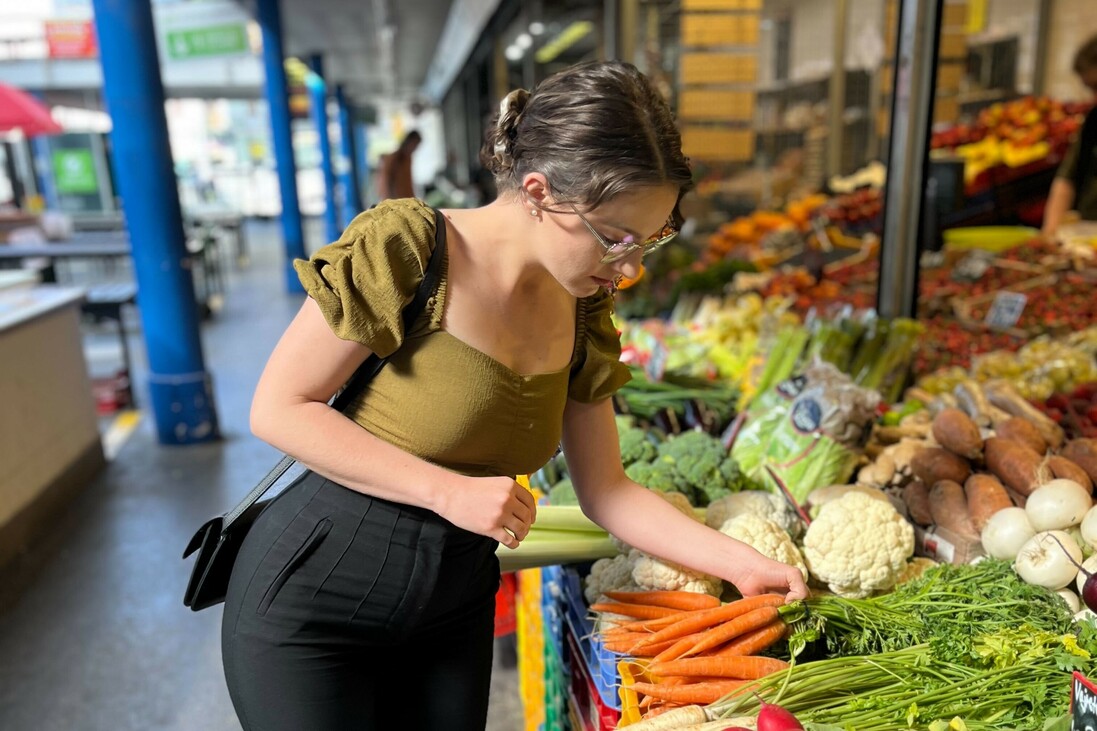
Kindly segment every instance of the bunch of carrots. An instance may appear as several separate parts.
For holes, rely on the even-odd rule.
[[[754,681],[789,667],[787,663],[779,659],[758,655],[785,637],[788,629],[785,617],[799,608],[796,604],[786,605],[783,596],[767,594],[724,603],[714,596],[681,591],[606,592],[609,601],[593,604],[592,611],[617,616],[611,621],[603,621],[602,640],[608,650],[638,658],[630,665],[639,670],[639,679],[623,685],[623,693],[633,692],[644,698],[637,703],[647,717],[680,705],[712,703]]]

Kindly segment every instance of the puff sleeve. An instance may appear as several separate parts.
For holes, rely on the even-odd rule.
[[[613,308],[613,299],[608,293],[602,292],[579,301],[579,323],[576,346],[576,356],[571,372],[568,397],[586,403],[593,403],[613,395],[617,390],[632,378],[628,367],[620,361],[621,350],[620,337],[612,320]]]
[[[434,222],[432,209],[417,201],[409,199],[387,202],[359,215],[349,224],[339,240],[321,248],[307,260],[295,260],[293,265],[308,295],[315,300],[329,325],[339,338],[360,343],[383,358],[399,349],[404,339],[402,310],[414,297],[429,262],[434,239]]]

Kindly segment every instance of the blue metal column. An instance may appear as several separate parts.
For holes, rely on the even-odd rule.
[[[336,181],[333,168],[328,126],[326,83],[323,77],[322,55],[317,54],[310,57],[308,64],[312,72],[306,77],[310,95],[312,119],[316,128],[321,156],[321,167],[325,188],[325,211],[324,215],[326,236],[328,242],[336,241],[340,235],[335,197]]]
[[[357,164],[357,179],[360,191],[365,191],[366,195],[363,199],[363,207],[368,208],[370,204],[370,177],[371,173],[369,161],[369,134],[367,125],[364,121],[355,123],[355,149]]]
[[[350,112],[342,85],[337,85],[335,92],[338,111],[338,118],[340,133],[340,141],[341,165],[340,174],[343,191],[343,206],[342,223],[344,227],[360,212],[362,204],[357,175],[357,161],[354,151],[355,144]]]
[[[297,172],[292,141],[292,132],[285,70],[281,18],[279,0],[257,0],[257,16],[262,32],[263,55],[266,93],[269,109],[275,158],[278,174],[282,208],[281,217],[285,255],[284,270],[287,293],[303,293],[304,289],[292,265],[293,259],[306,258],[303,229],[297,186]]]
[[[150,0],[93,0],[104,82],[104,98],[113,122],[112,140],[118,188],[124,202],[139,293],[139,308],[149,363],[149,389],[160,442],[167,444],[190,444],[220,438],[210,376],[205,369],[199,330],[199,314],[190,270],[186,266],[188,256],[166,122],[163,90]]]

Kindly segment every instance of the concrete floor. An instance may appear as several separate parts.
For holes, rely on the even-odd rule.
[[[111,464],[84,492],[33,550],[0,575],[0,729],[7,731],[224,731],[239,729],[224,684],[219,651],[220,608],[193,613],[180,603],[191,562],[179,559],[190,535],[203,520],[232,506],[279,458],[275,450],[251,436],[247,427],[248,405],[262,365],[302,298],[284,293],[279,227],[271,222],[248,223],[251,262],[245,269],[229,269],[225,307],[202,327],[206,365],[212,374],[224,440],[216,444],[168,448],[157,444],[151,417],[147,415]],[[518,731],[523,725],[515,671],[496,658],[488,731]],[[137,386],[143,387],[144,345],[135,319],[130,329],[137,363]]]

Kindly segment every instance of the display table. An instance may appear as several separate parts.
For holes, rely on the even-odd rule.
[[[45,285],[0,289],[0,466],[0,566],[4,566],[30,545],[39,533],[105,465],[95,408],[79,330],[80,307],[85,295],[83,290]]]

